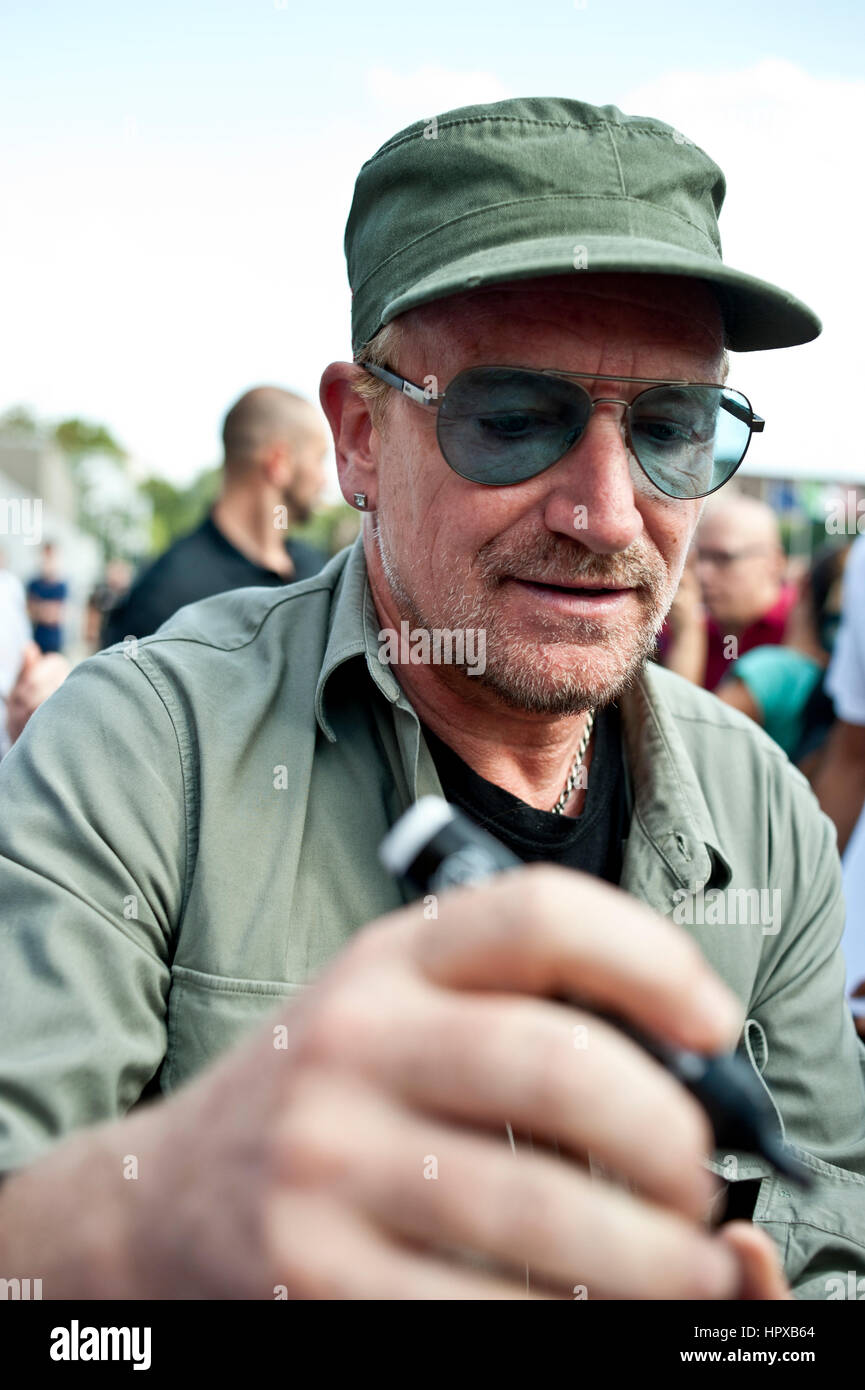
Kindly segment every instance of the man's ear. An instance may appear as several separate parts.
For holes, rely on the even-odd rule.
[[[274,443],[262,456],[260,465],[269,484],[280,490],[284,490],[292,485],[296,468],[295,449],[287,443]]]
[[[322,376],[319,395],[321,405],[332,432],[340,487],[345,499],[352,505],[354,493],[365,493],[368,499],[366,510],[375,511],[377,504],[377,462],[372,445],[373,428],[368,403],[352,389],[352,384],[363,375],[362,369],[349,362],[334,362],[327,367]]]

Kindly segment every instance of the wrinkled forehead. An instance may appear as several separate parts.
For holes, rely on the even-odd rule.
[[[631,274],[575,274],[571,276],[553,276],[481,287],[415,308],[400,318],[408,342],[422,344],[425,350],[446,346],[452,350],[489,351],[526,341],[584,347],[588,350],[636,345],[644,349],[684,353],[712,361],[720,358],[724,347],[724,325],[719,303],[708,283],[683,277]]]

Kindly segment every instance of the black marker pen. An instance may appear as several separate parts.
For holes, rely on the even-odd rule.
[[[735,1148],[763,1156],[780,1173],[807,1190],[814,1184],[810,1173],[775,1133],[777,1120],[768,1097],[747,1062],[735,1053],[710,1056],[666,1045],[643,1035],[623,1020],[603,1013],[603,1017],[649,1051],[698,1099],[708,1113],[719,1149]],[[423,893],[434,893],[461,885],[475,883],[523,863],[504,845],[443,799],[430,796],[422,798],[399,819],[381,842],[379,852],[382,863],[393,875],[406,878]]]

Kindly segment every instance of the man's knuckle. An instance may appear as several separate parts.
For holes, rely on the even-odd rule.
[[[528,1169],[502,1178],[498,1186],[495,1205],[487,1203],[487,1238],[506,1249],[523,1252],[530,1248],[556,1244],[560,1240],[563,1223],[574,1219],[574,1206],[564,1207],[560,1186],[550,1181],[549,1175],[544,1172]],[[578,1195],[575,1191],[574,1201],[578,1203]]]
[[[342,1243],[342,1219],[340,1211],[326,1194],[294,1194],[279,1213],[277,1220],[271,1223],[278,1233],[269,1237],[276,1281],[285,1284],[292,1300],[317,1301],[362,1297],[363,1273]]]
[[[500,901],[499,923],[503,934],[510,940],[528,938],[538,939],[542,933],[558,923],[564,871],[554,866],[539,864],[531,864],[514,876],[507,885],[503,885]]]
[[[633,1119],[635,1131],[646,1134],[655,1134],[662,1147],[666,1166],[678,1168],[696,1165],[713,1146],[713,1133],[707,1112],[669,1073],[664,1072],[654,1078],[663,1090],[654,1087],[646,1093],[644,1105],[636,1104]]]
[[[587,1051],[575,1053],[573,1046],[573,1032],[569,1025],[549,1024],[536,1017],[527,1028],[512,1028],[509,1034],[512,1051],[517,1038],[520,1046],[519,1066],[526,1098],[531,1098],[532,1107],[540,1114],[559,1114],[570,1099],[579,1094],[590,1096],[595,1085],[596,1057]],[[576,1055],[580,1058],[579,1076],[575,1079],[573,1063]]]
[[[343,1065],[349,1063],[369,1033],[374,1021],[371,1011],[359,987],[342,986],[333,988],[320,999],[308,1018],[299,1038],[294,1061],[300,1064],[325,1065]]]
[[[286,1093],[283,1113],[277,1129],[277,1170],[281,1181],[304,1187],[325,1185],[344,1172],[347,1164],[353,1162],[352,1147],[346,1137],[351,1127],[346,1124],[346,1105],[350,1103],[340,1087],[334,1085],[330,1076],[317,1070],[309,1069],[299,1073],[293,1080]]]

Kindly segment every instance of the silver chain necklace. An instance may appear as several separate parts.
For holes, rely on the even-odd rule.
[[[551,809],[554,814],[562,814],[576,782],[590,740],[594,719],[594,711],[590,711],[588,715],[576,757],[563,790],[556,803]]]

